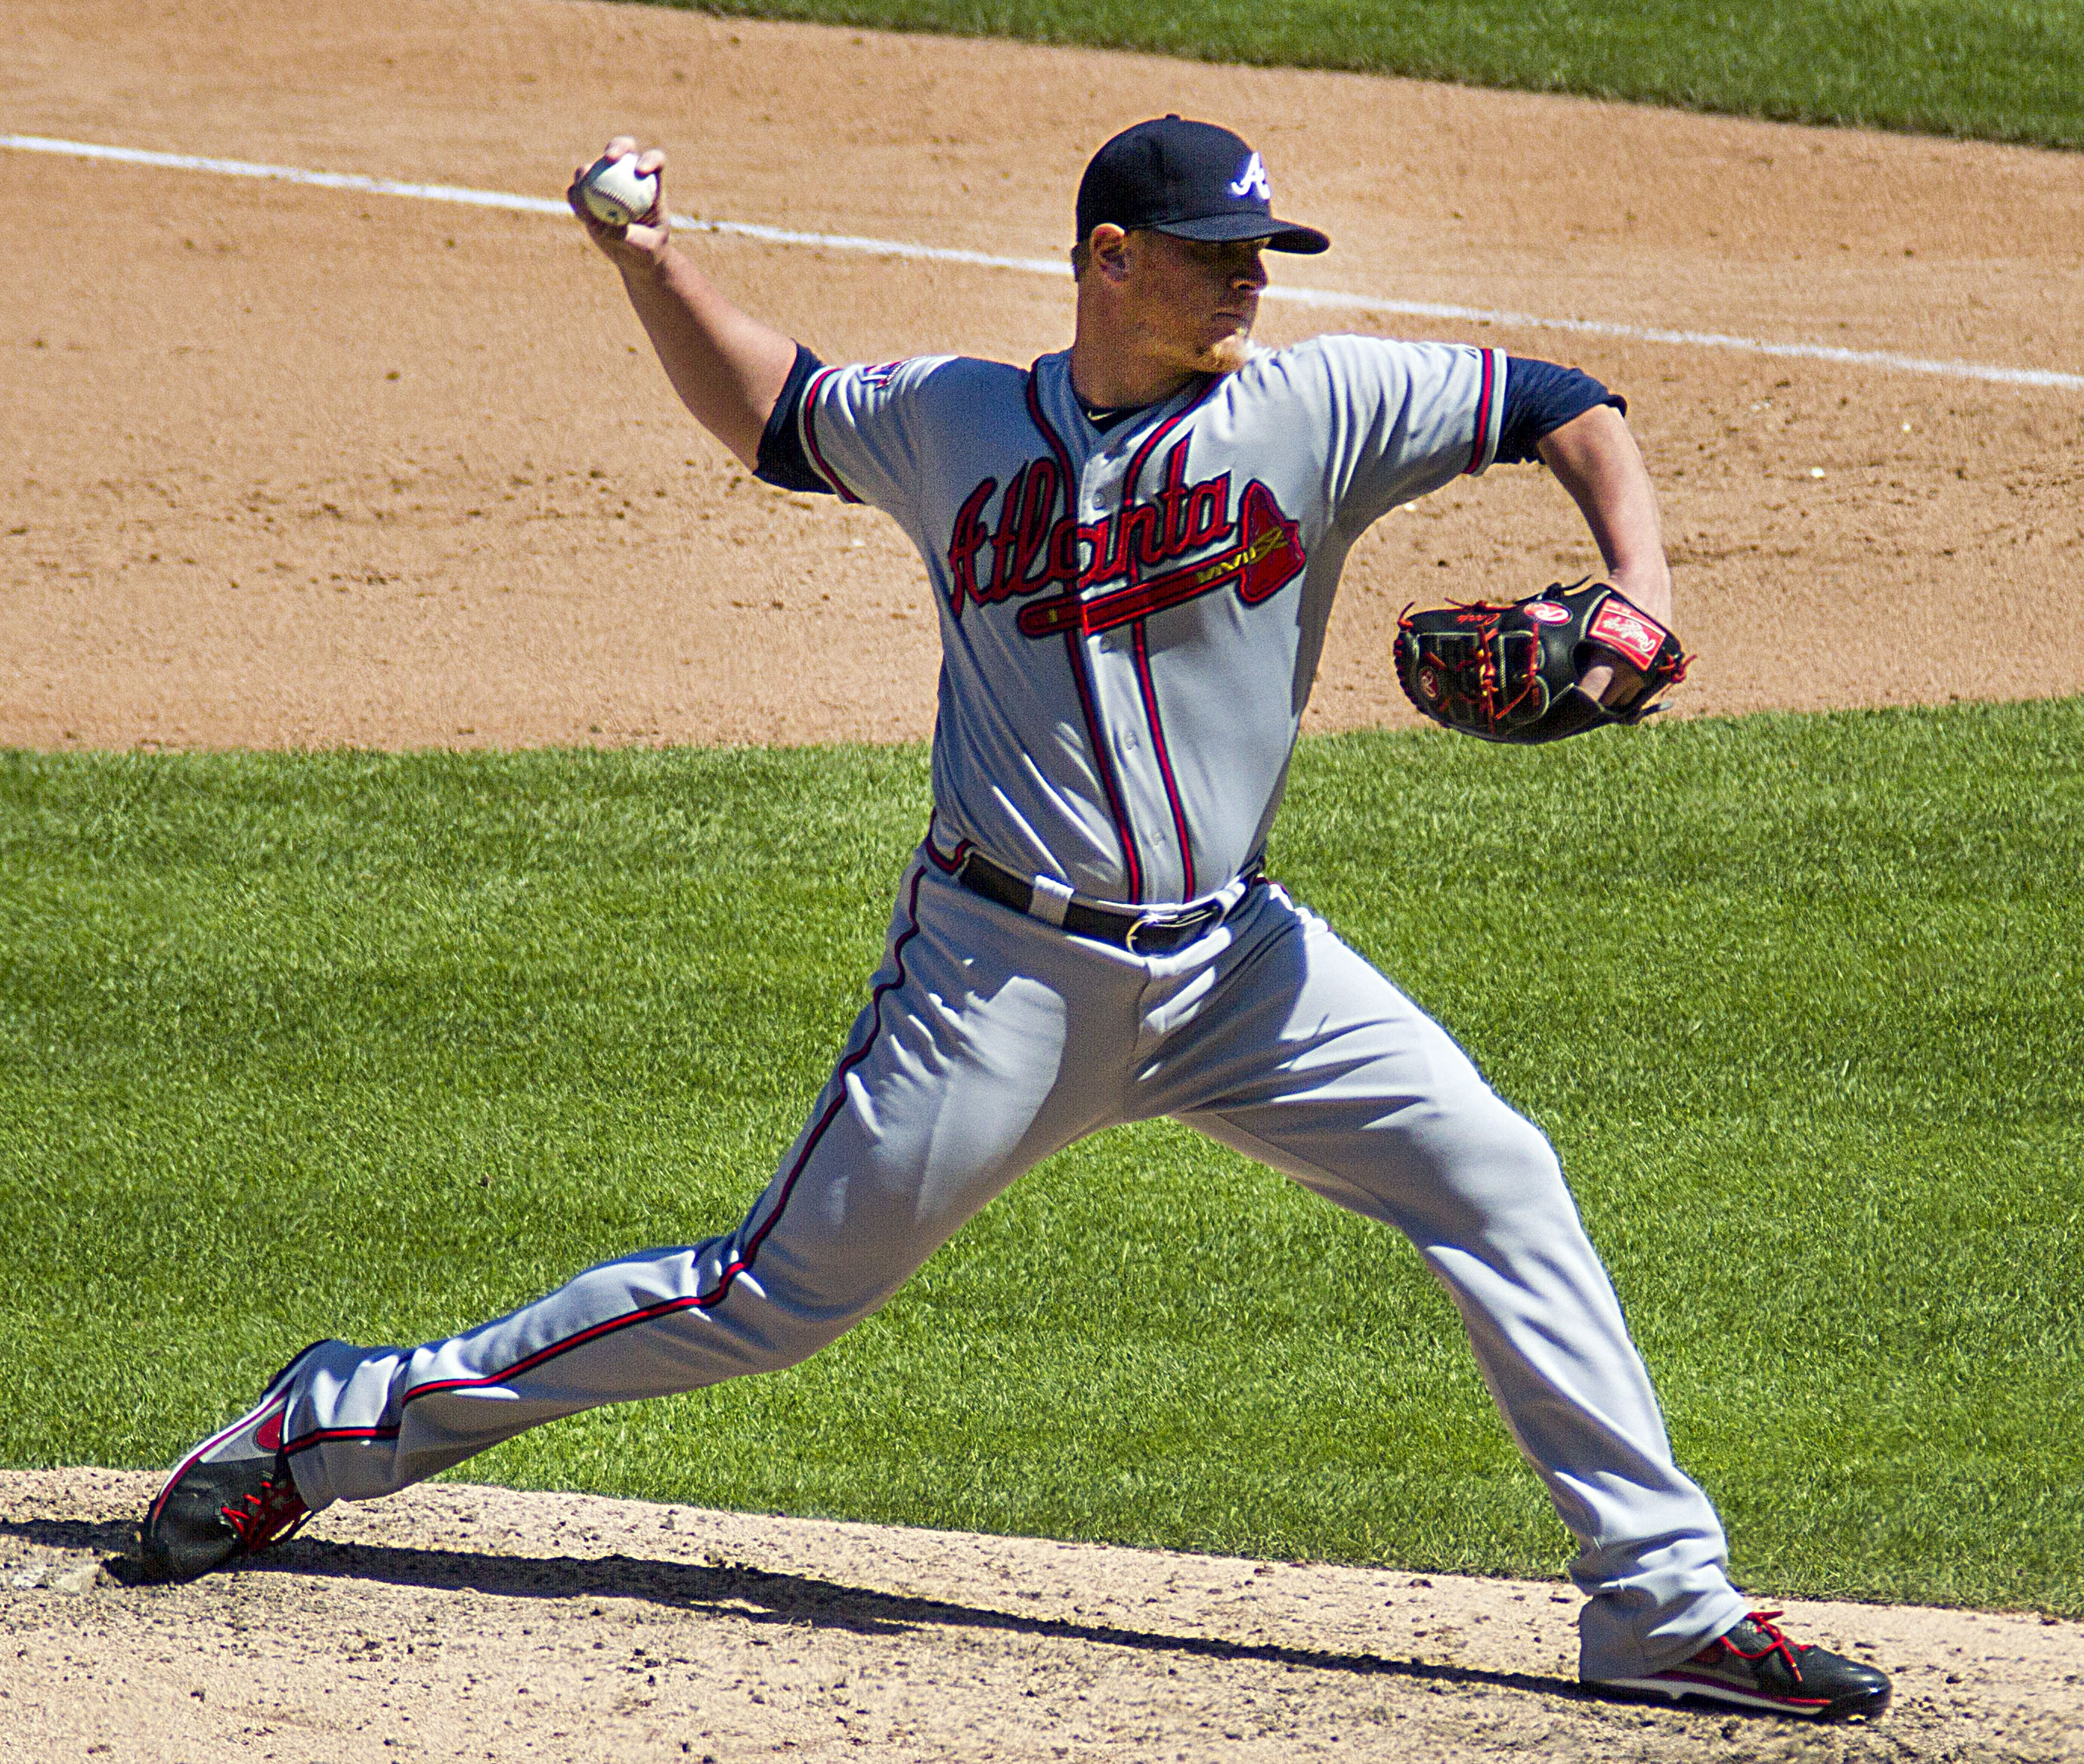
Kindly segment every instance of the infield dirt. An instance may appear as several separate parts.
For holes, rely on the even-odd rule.
[[[923,738],[932,724],[934,623],[917,561],[880,517],[758,485],[679,412],[610,273],[568,222],[378,196],[0,151],[0,743],[40,747],[782,742]],[[1823,1732],[1586,1699],[1569,1685],[1570,1599],[1557,1588],[903,1532],[448,1487],[326,1517],[264,1568],[181,1589],[125,1589],[100,1573],[151,1479],[81,1470],[0,1476],[0,1753],[121,1758],[1153,1758],[2045,1759],[2084,1755],[2084,1629],[2023,1616],[1803,1606],[1804,1629],[1899,1671],[1899,1707],[1875,1728]],[[1082,159],[1114,128],[1168,108],[1228,121],[1266,151],[1282,209],[1330,230],[1335,252],[1279,277],[1387,298],[2073,373],[2084,367],[2084,157],[1777,126],[1406,82],[738,22],[567,0],[387,0],[316,7],[11,0],[0,130],[547,197],[619,129],[666,145],[672,205],[702,216],[1033,257],[1061,254]],[[1470,338],[1579,364],[1624,391],[1663,496],[1684,635],[1701,657],[1679,704],[1692,714],[2084,691],[2083,393],[1526,328],[1400,320],[1360,301],[1350,315],[1268,306],[1265,341],[1339,328]],[[1538,470],[1505,468],[1384,520],[1353,555],[1309,727],[1405,724],[1385,637],[1405,602],[1525,590],[1596,562],[1572,510]],[[1021,361],[1069,341],[1068,285],[1022,273],[698,237],[683,241],[731,294],[835,360],[955,348]]]
[[[923,737],[931,726],[936,637],[921,571],[891,522],[749,480],[680,412],[611,272],[570,222],[330,190],[0,151],[1,581],[0,742],[45,747],[798,741]],[[282,13],[252,1],[11,0],[16,47],[0,74],[0,128],[44,136],[548,197],[617,129],[668,147],[668,200],[684,214],[1025,256],[1061,256],[1082,159],[1114,128],[1165,108],[1226,118],[1264,149],[1282,208],[1332,232],[1328,258],[1275,262],[1278,279],[1427,302],[2075,373],[2084,363],[2084,156],[1757,124],[1402,82],[738,22],[570,0],[368,0]],[[1701,658],[1678,702],[1688,713],[2069,693],[2084,688],[2079,510],[2084,394],[1527,329],[1425,323],[1423,330],[1574,361],[1624,392],[1664,500],[1682,634]],[[1521,467],[1463,481],[1379,524],[1353,556],[1308,726],[1321,730],[1407,721],[1385,636],[1408,601],[1525,591],[1597,565],[1574,510],[1540,472]],[[1069,341],[1068,284],[1033,274],[766,246],[708,235],[685,242],[729,294],[834,360],[957,347],[1022,362]],[[1414,330],[1417,321],[1268,304],[1268,341],[1327,328]]]
[[[125,1588],[96,1564],[120,1549],[156,1479],[138,1473],[68,1470],[0,1477],[0,1747],[10,1758],[182,1760],[574,1759],[622,1764],[702,1758],[983,1761],[1382,1759],[1400,1763],[1523,1756],[1633,1764],[2056,1762],[2083,1758],[2084,1627],[2036,1618],[1832,1604],[1790,1605],[1790,1624],[1895,1674],[1896,1704],[1876,1724],[1831,1728],[1600,1698],[1575,1683],[1574,1594],[1558,1584],[1230,1559],[713,1512],[583,1496],[432,1484],[366,1507],[333,1508],[257,1567],[179,1587]]]

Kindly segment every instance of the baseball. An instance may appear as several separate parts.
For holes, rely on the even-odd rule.
[[[658,192],[657,175],[637,172],[637,155],[628,154],[614,159],[604,156],[587,169],[580,183],[580,197],[592,215],[606,226],[624,226],[638,220],[650,210]]]

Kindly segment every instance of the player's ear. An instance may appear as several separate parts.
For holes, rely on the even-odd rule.
[[[1086,268],[1096,268],[1108,281],[1118,283],[1125,279],[1128,271],[1129,235],[1120,226],[1103,222],[1095,226],[1086,243]]]

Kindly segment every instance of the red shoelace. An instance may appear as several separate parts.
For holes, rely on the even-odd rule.
[[[280,1482],[271,1481],[257,1494],[250,1494],[219,1510],[222,1518],[239,1539],[241,1553],[250,1555],[294,1534],[309,1517],[309,1512],[296,1492],[294,1483],[285,1475]]]
[[[1784,1614],[1780,1610],[1753,1612],[1747,1614],[1747,1621],[1767,1638],[1767,1646],[1753,1652],[1738,1646],[1727,1634],[1719,1639],[1714,1647],[1706,1651],[1706,1657],[1712,1660],[1718,1649],[1726,1649],[1746,1660],[1761,1660],[1777,1652],[1781,1656],[1798,1684],[1802,1679],[1795,1645],[1790,1643],[1773,1620]]]

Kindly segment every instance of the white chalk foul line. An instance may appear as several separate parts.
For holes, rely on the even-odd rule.
[[[1275,285],[1266,290],[1266,298],[1356,313],[1387,313],[1815,361],[2033,387],[2084,391],[2084,374],[1854,349],[1819,344],[1776,342],[1722,333],[1649,327],[1404,300],[1361,293]],[[561,217],[570,212],[565,201],[443,184],[421,184],[202,156],[150,151],[26,135],[0,134],[0,148],[79,159],[281,181],[301,185]],[[1068,263],[1056,258],[1020,258],[861,236],[807,232],[751,223],[674,215],[676,227],[765,243],[1062,277],[1070,275]]]

